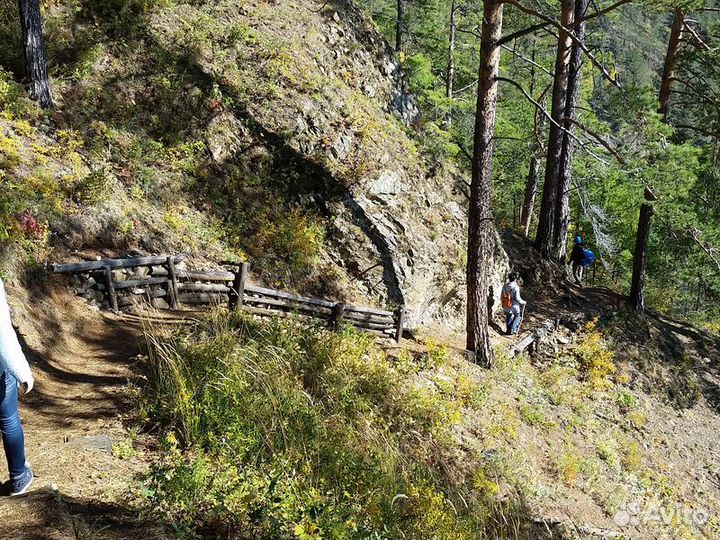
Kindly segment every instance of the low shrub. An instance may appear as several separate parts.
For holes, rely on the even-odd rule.
[[[614,354],[604,343],[602,333],[596,330],[597,320],[589,322],[585,327],[586,334],[584,339],[574,351],[580,366],[580,371],[583,378],[590,386],[593,390],[601,390],[609,388],[613,382],[609,378],[618,370],[613,362]]]
[[[285,321],[262,323],[217,311],[191,328],[174,334],[148,332],[149,387],[145,393],[148,420],[166,426],[165,455],[148,476],[147,494],[152,512],[180,526],[186,532],[233,538],[476,538],[491,528],[497,535],[502,523],[513,523],[513,531],[521,529],[514,504],[495,500],[500,480],[478,476],[479,464],[457,477],[450,456],[462,451],[452,431],[462,417],[459,401],[443,393],[430,379],[407,369],[408,358],[392,363],[371,337],[348,328],[339,333]],[[479,457],[466,454],[467,463],[477,462]],[[506,531],[501,536],[514,536],[517,532]]]

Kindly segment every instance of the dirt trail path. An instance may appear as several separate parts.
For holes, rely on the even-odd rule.
[[[151,438],[133,436],[123,421],[131,409],[132,396],[127,384],[133,377],[133,361],[139,350],[140,321],[132,321],[90,310],[61,287],[47,289],[48,297],[38,294],[35,298],[23,288],[9,286],[9,293],[13,310],[13,317],[36,378],[35,390],[21,399],[20,412],[25,428],[28,459],[36,474],[36,479],[28,495],[16,498],[0,497],[0,539],[31,538],[63,539],[92,538],[159,538],[165,536],[158,527],[140,521],[127,501],[132,500],[127,490],[133,479],[147,468],[152,453]],[[7,478],[6,463],[1,459],[0,476]]]

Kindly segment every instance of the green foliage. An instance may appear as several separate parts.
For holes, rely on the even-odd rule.
[[[0,244],[19,244],[32,252],[46,245],[49,232],[47,223],[63,211],[70,202],[66,190],[82,172],[82,166],[74,149],[51,143],[47,144],[39,137],[37,129],[25,120],[14,119],[5,112],[0,117],[0,202]],[[51,158],[64,155],[68,167],[60,174]]]
[[[192,328],[173,335],[149,335],[149,387],[145,393],[150,421],[160,420],[168,429],[163,460],[155,466],[148,480],[149,505],[155,513],[185,529],[240,538],[364,538],[377,533],[379,538],[473,538],[496,524],[498,481],[478,472],[459,483],[448,483],[444,471],[436,468],[436,460],[459,449],[451,428],[460,421],[459,411],[473,404],[457,402],[453,390],[446,394],[439,382],[428,386],[428,376],[417,378],[400,363],[393,365],[369,337],[348,328],[338,335],[317,327],[277,321],[261,324],[239,316],[216,312]],[[443,349],[431,345],[427,361],[430,371],[446,370]],[[455,387],[470,388],[467,380],[455,375]],[[517,523],[507,507],[505,519]]]
[[[12,75],[9,73],[0,65],[0,109],[7,119],[14,117],[17,118],[33,118],[39,115],[39,108],[31,101],[26,96],[21,86],[14,81]]]
[[[617,392],[615,397],[615,401],[621,411],[626,412],[637,408],[638,404],[638,398],[633,394],[626,390],[621,390]]]
[[[595,329],[597,321],[594,321],[587,324],[585,328],[586,333],[583,340],[573,352],[578,360],[580,368],[580,372],[584,380],[587,381],[591,389],[600,390],[608,388],[612,383],[609,377],[618,371],[613,361],[614,353],[604,344],[602,334]]]
[[[718,55],[718,22],[711,12],[693,12],[696,28],[707,47],[682,43],[668,121],[658,114],[658,86],[674,7],[682,7],[691,13],[701,2],[648,2],[626,5],[588,23],[589,45],[598,63],[624,86],[622,92],[606,81],[593,64],[585,58],[577,114],[581,127],[574,130],[584,146],[575,145],[571,202],[571,231],[583,233],[599,256],[598,282],[621,290],[629,289],[638,210],[645,184],[653,187],[658,195],[647,263],[646,295],[648,306],[715,329],[719,316],[720,271],[711,256],[720,245],[720,207],[718,149],[720,118],[716,104],[720,78]],[[449,49],[450,2],[423,0],[406,4],[403,45],[399,57],[408,73],[410,89],[419,97],[429,125],[443,126],[448,110],[453,114],[452,130],[435,129],[433,155],[455,158],[468,174],[470,162],[466,155],[473,147],[474,118],[481,4],[466,0],[456,2],[457,41],[454,56],[455,72],[453,100],[445,96]],[[548,124],[516,87],[500,82],[494,148],[493,209],[496,220],[502,227],[516,227],[531,156],[541,156],[548,137]],[[549,110],[549,95],[543,91],[551,86],[557,40],[550,35],[530,34],[513,41],[512,50],[501,51],[501,74],[515,81]],[[387,40],[393,44],[396,27],[396,2],[392,0],[361,0]],[[506,10],[502,33],[507,35],[538,22],[517,10]],[[547,4],[541,9],[551,17],[559,17],[557,4]],[[598,137],[609,142],[612,152],[598,142]],[[607,8],[609,1],[590,8]]]
[[[536,405],[532,405],[525,403],[521,403],[519,406],[519,413],[524,422],[532,426],[538,427],[544,430],[546,430],[554,426],[554,423],[548,421],[541,407]]]
[[[105,200],[108,195],[111,188],[110,180],[107,171],[103,169],[98,169],[91,172],[76,182],[73,188],[73,195],[75,200],[81,204],[92,205],[97,204]]]

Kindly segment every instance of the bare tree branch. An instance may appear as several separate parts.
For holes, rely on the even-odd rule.
[[[700,36],[689,24],[684,24],[684,30],[688,31],[693,39],[691,40],[691,44],[697,48],[708,52],[712,52],[714,50],[710,46],[705,43]]]
[[[682,84],[693,91],[698,98],[702,98],[709,103],[716,105],[717,103],[703,92],[698,89],[694,84],[686,80],[677,78],[673,78],[672,81]],[[713,92],[713,97],[718,97],[714,94]]]
[[[459,89],[454,91],[455,96],[469,89],[478,84],[478,80],[476,79],[467,85]]]
[[[501,46],[506,44],[514,40],[524,36],[542,29],[546,27],[548,23],[539,23],[524,29],[505,36],[498,40],[497,45]]]
[[[716,255],[718,249],[714,247],[705,245],[700,237],[700,231],[696,229],[691,229],[690,235],[693,240],[710,258],[715,264],[720,273],[720,262]]]
[[[515,56],[534,66],[545,73],[554,78],[554,73],[551,71],[532,60],[524,56],[515,50],[505,45],[501,45],[502,48],[510,52]]]
[[[495,80],[506,82],[514,86],[554,125],[559,129],[575,140],[585,151],[589,155],[605,165],[610,166],[609,162],[588,148],[586,144],[574,134],[565,128],[552,118],[551,114],[539,103],[529,95],[527,91],[520,84],[513,80],[499,75]]]
[[[603,15],[622,6],[631,2],[633,0],[619,0],[619,1],[607,7],[586,16],[574,22],[572,26],[573,28],[582,23],[593,19]]]
[[[551,23],[546,21],[546,22],[536,24],[503,37],[498,41],[498,45],[503,45],[509,43],[509,42],[542,29]],[[633,0],[619,0],[619,1],[611,5],[574,22],[569,28],[574,28],[581,23],[591,20],[606,14],[615,9],[631,2]]]
[[[575,120],[568,118],[566,119],[571,122],[583,131],[589,135],[595,140],[603,146],[621,165],[625,165],[626,163],[625,159],[621,156],[617,149],[612,147],[609,142],[604,139],[602,135],[588,128]]]
[[[575,45],[577,45],[600,71],[605,78],[622,91],[622,87],[618,81],[608,73],[602,64],[594,56],[583,42],[583,40],[578,39],[571,29],[564,26],[555,20],[536,10],[523,6],[516,0],[505,0],[505,3],[515,6],[524,13],[537,17],[547,24],[555,27],[566,32]]]
[[[481,35],[482,34],[478,33],[478,30],[477,26],[474,27],[470,29],[466,29],[461,27],[455,27],[456,31],[461,32],[459,33],[469,34],[479,39],[481,39]]]
[[[687,124],[673,124],[673,127],[680,129],[686,129],[695,131],[703,135],[710,137],[717,138],[720,134],[720,133],[708,130],[695,126]]]

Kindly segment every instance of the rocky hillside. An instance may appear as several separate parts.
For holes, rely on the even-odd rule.
[[[78,167],[63,185],[52,185],[59,198],[55,208],[34,192],[33,212],[49,220],[51,246],[61,252],[97,247],[126,251],[133,248],[147,251],[180,250],[211,258],[249,258],[259,279],[328,296],[348,299],[369,298],[380,305],[408,305],[410,325],[438,322],[460,328],[464,320],[465,198],[457,172],[434,157],[433,146],[443,143],[422,129],[419,110],[404,89],[403,75],[374,26],[362,13],[347,4],[295,0],[284,2],[229,0],[211,3],[155,2],[118,10],[99,2],[61,3],[47,11],[48,49],[54,65],[57,111],[50,117],[31,120],[25,133],[17,127],[31,115],[23,110],[3,119],[3,133],[22,149],[55,148],[66,138]],[[29,184],[35,175],[26,162],[6,165],[7,174]],[[499,247],[497,283],[506,269],[506,258]],[[69,156],[42,150],[50,164]],[[31,141],[41,125],[43,133],[38,144]],[[75,215],[57,211],[57,206],[75,209]],[[57,174],[49,173],[44,180],[57,182]],[[1,30],[12,37],[10,25]],[[6,45],[0,57],[11,54]]]

